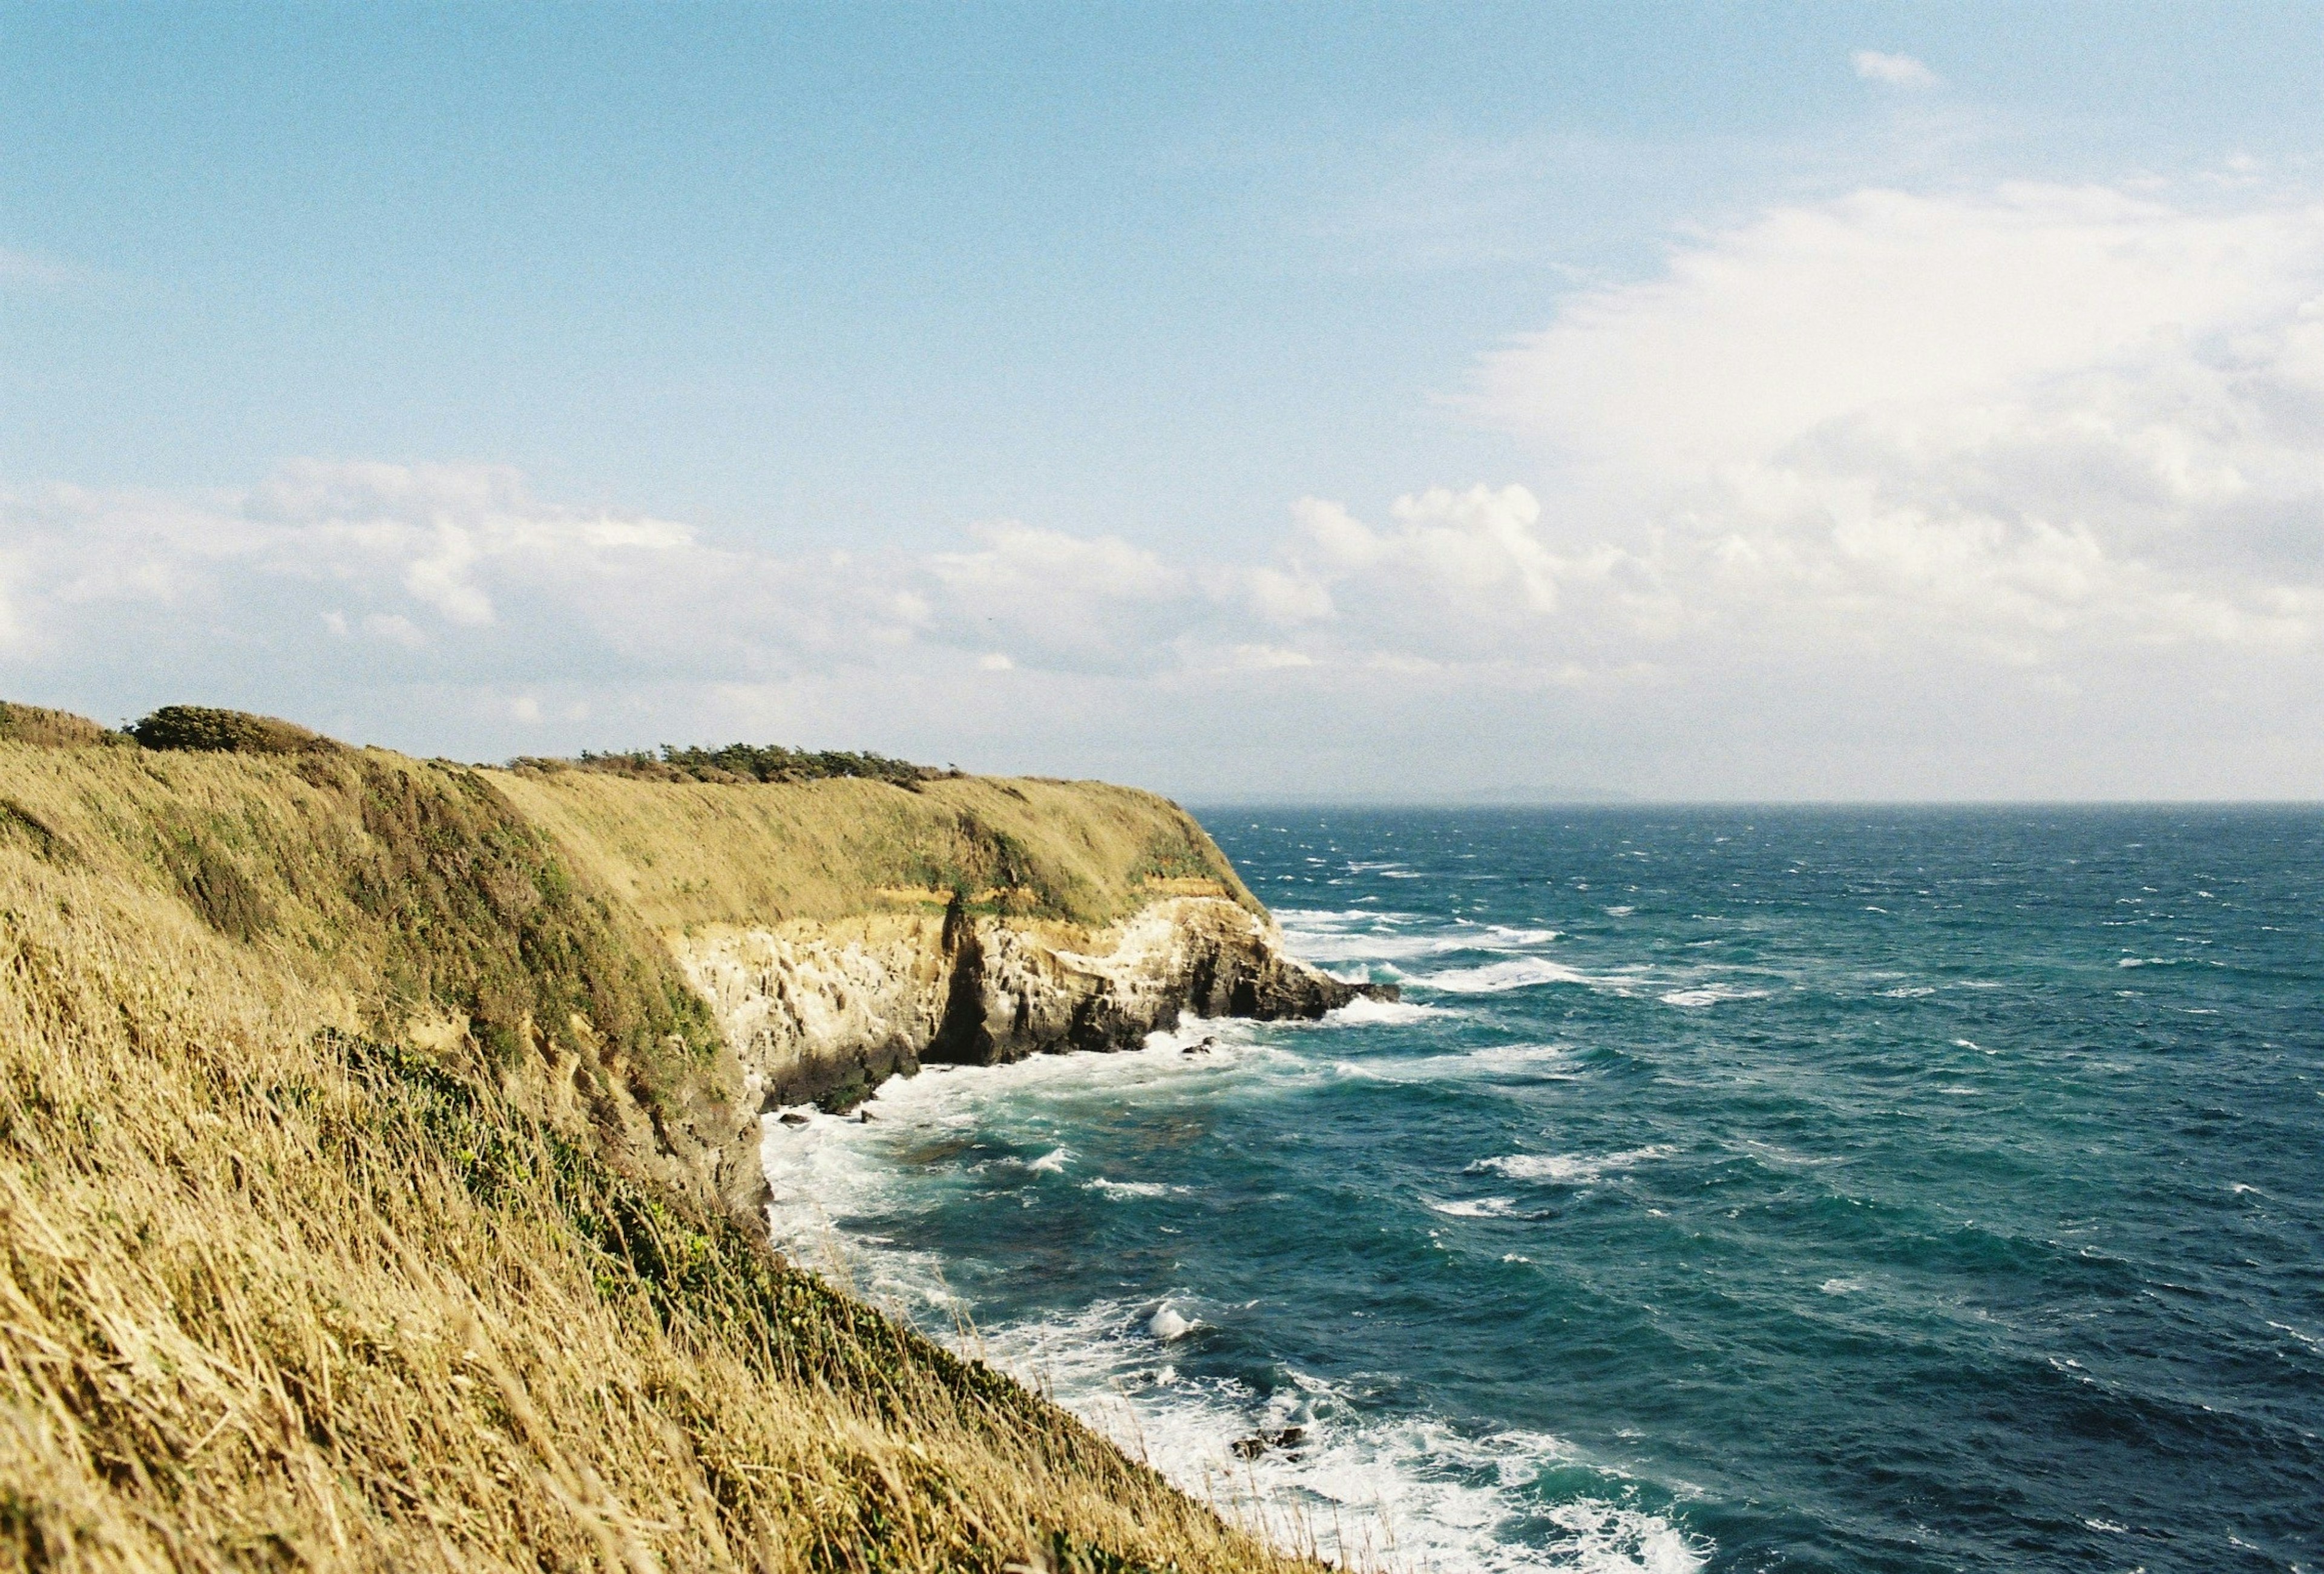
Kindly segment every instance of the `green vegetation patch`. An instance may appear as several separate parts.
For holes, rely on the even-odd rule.
[[[728,784],[756,783],[794,783],[838,778],[872,779],[913,790],[926,781],[955,778],[964,774],[956,769],[927,766],[870,752],[795,750],[778,745],[736,743],[716,747],[661,745],[659,750],[598,753],[586,750],[576,759],[521,756],[510,763],[512,769],[549,773],[567,769],[581,769],[644,780]]]
[[[609,897],[576,878],[548,835],[531,825],[475,770],[402,764],[387,756],[361,755],[343,762],[344,786],[357,796],[370,856],[355,860],[346,874],[346,893],[358,907],[382,922],[389,942],[382,971],[388,999],[409,1008],[430,1002],[466,1016],[472,1036],[493,1064],[506,1068],[524,1048],[527,1029],[580,1051],[618,1048],[644,1077],[632,1091],[650,1098],[691,1063],[715,1054],[719,1037],[707,1008],[686,985],[661,946]],[[576,1043],[576,1016],[585,1019],[597,1044]]]
[[[237,711],[193,705],[161,706],[126,729],[138,743],[149,749],[254,754],[290,754],[334,751],[343,747],[333,741],[289,721]]]

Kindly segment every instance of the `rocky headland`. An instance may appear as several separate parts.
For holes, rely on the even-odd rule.
[[[119,732],[64,713],[0,704],[0,1288],[13,1308],[0,1339],[0,1564],[49,1568],[677,1568],[882,1571],[1313,1569],[1221,1521],[1035,1394],[943,1348],[769,1249],[761,1123],[788,1103],[844,1107],[918,1065],[1130,1047],[1190,1014],[1312,1018],[1360,992],[1286,956],[1272,922],[1196,823],[1161,797],[1098,783],[981,778],[869,757],[742,747],[486,768],[346,746],[287,722],[173,706]]]

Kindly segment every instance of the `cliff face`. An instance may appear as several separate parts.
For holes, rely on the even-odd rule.
[[[845,1109],[890,1075],[915,1071],[922,1062],[995,1065],[1042,1053],[1129,1049],[1187,1016],[1314,1019],[1370,990],[1332,979],[1284,956],[1271,923],[1223,896],[1176,896],[1157,898],[1122,921],[1096,929],[1060,923],[973,916],[957,902],[942,917],[872,918],[750,927],[716,926],[671,940],[681,969],[710,1006],[761,1109],[811,1101]]]
[[[334,1026],[417,1048],[667,1189],[753,1219],[763,1198],[757,1124],[764,1109],[809,1100],[841,1108],[923,1062],[994,1063],[1037,1053],[1128,1047],[1186,1014],[1312,1018],[1359,992],[1284,957],[1273,925],[1198,824],[1166,799],[1103,784],[961,778],[914,788],[861,779],[789,785],[671,784],[584,773],[496,771],[346,748],[293,728],[263,750],[150,749],[19,707],[0,713],[0,853],[132,891],[159,916],[208,931],[258,971],[310,997]]]
[[[960,1359],[768,1251],[763,1228],[692,1205],[728,1188],[715,1161],[758,1122],[726,1030],[678,960],[721,922],[832,951],[888,943],[900,971],[864,964],[863,998],[931,998],[940,1026],[957,976],[987,987],[1038,924],[1111,957],[1094,935],[1128,925],[1199,848],[1159,802],[1103,789],[958,783],[948,799],[844,783],[834,791],[641,787],[629,797],[564,792],[576,834],[537,810],[558,786],[282,734],[268,754],[138,748],[85,723],[0,708],[0,1569],[644,1569],[927,1574],[1001,1569],[1321,1574],[1318,1564],[1277,1557],[990,1367]],[[803,1045],[838,1045],[871,1022],[844,980]],[[923,900],[936,882],[967,896],[947,952],[945,899]],[[591,822],[622,833],[618,856],[586,833]],[[794,861],[760,861],[788,837]]]

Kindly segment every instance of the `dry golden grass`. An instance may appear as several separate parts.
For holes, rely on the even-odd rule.
[[[848,778],[790,785],[676,785],[570,770],[553,774],[486,772],[492,783],[657,929],[682,929],[703,923],[756,924],[857,915],[877,906],[880,892],[1023,890],[1038,914],[1097,925],[1128,915],[1151,898],[1148,880],[1199,879],[1252,907],[1257,904],[1207,835],[1184,811],[1155,795],[1100,783],[977,778],[930,781],[917,790]]]
[[[374,929],[338,934],[335,798],[285,761],[0,749],[0,1566],[61,1569],[1293,1569],[1018,1386],[946,1354],[766,1256],[724,1220],[692,1216],[460,1077],[357,1035],[373,1018],[363,968],[389,947]],[[171,864],[168,815],[198,807],[245,837],[224,850],[266,921],[237,940]],[[590,782],[567,817],[623,820]],[[613,790],[698,793],[715,805],[749,788],[645,788],[608,781]]]

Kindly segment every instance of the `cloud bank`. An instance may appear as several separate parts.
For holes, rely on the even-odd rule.
[[[364,738],[472,754],[748,735],[887,749],[982,766],[1125,775],[1191,795],[2094,796],[2314,796],[2324,758],[2324,207],[2289,199],[2220,209],[2120,189],[2018,185],[1964,195],[1876,190],[1773,211],[1679,249],[1658,277],[1573,295],[1548,325],[1482,358],[1457,409],[1512,436],[1515,479],[1430,484],[1379,506],[1303,497],[1230,560],[1033,522],[991,521],[944,551],[788,554],[712,539],[679,522],[559,507],[493,466],[296,463],[242,490],[153,494],[54,487],[0,500],[0,669],[12,695],[123,713],[181,696],[258,704]],[[1860,72],[1909,86],[1900,57],[1865,56]]]

